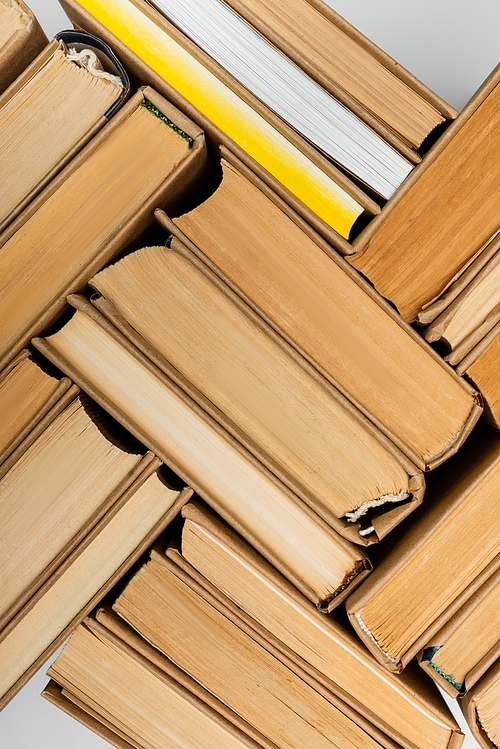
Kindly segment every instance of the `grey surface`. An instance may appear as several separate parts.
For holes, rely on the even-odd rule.
[[[500,4],[495,0],[477,0],[473,3],[448,0],[350,0],[330,0],[331,6],[365,34],[457,109],[461,109],[470,97],[499,61],[500,51],[498,32],[500,25]],[[101,749],[110,746],[38,696],[47,681],[45,665],[0,715],[0,746],[4,749]],[[70,25],[56,0],[27,0],[37,16],[49,39]],[[457,720],[465,731],[465,723],[457,705],[448,700]],[[463,749],[472,749],[478,745],[468,733]]]

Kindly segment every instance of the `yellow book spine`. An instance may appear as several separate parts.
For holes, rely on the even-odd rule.
[[[197,108],[300,200],[343,237],[347,238],[354,222],[364,208],[295,147],[273,127],[157,25],[130,0],[78,0],[80,4],[142,60]]]

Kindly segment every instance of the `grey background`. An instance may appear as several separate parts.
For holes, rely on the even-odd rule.
[[[330,0],[330,5],[373,41],[457,109],[461,109],[500,60],[499,30],[500,26],[500,4],[495,0],[476,0],[472,3],[461,0]],[[110,746],[38,696],[47,682],[47,663],[0,715],[0,746],[4,749],[102,749]],[[27,0],[50,40],[58,31],[71,27],[57,0]],[[448,701],[464,731],[466,726],[461,713],[452,700]],[[463,749],[472,749],[478,745],[468,733]]]

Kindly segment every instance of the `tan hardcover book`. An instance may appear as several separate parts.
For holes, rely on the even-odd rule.
[[[190,501],[182,510],[184,521],[180,543],[170,542],[166,554],[227,607],[249,632],[254,630],[301,671],[319,683],[324,690],[334,693],[400,745],[406,747],[453,746],[459,729],[438,692],[424,675],[410,669],[401,676],[389,674],[370,654],[336,611],[328,617],[323,616],[250,546],[206,506],[198,501]]]
[[[94,37],[81,32],[68,31],[60,33],[0,97],[0,233],[4,230],[8,225],[112,116],[129,92],[129,84],[127,74],[107,45]]]
[[[441,472],[440,480],[428,493],[428,510],[420,516],[401,540],[387,555],[372,575],[369,586],[362,586],[348,598],[347,609],[351,623],[376,658],[390,670],[398,672],[421,650],[472,595],[499,567],[497,517],[492,511],[500,484],[500,438],[485,430],[476,434],[458,456],[453,457]]]
[[[64,309],[66,294],[84,286],[89,278],[123,247],[124,242],[133,240],[153,222],[153,207],[170,202],[178,204],[189,188],[202,174],[206,164],[206,154],[203,135],[191,122],[152,90],[144,89],[139,91],[72,161],[9,226],[0,238],[1,315],[3,324],[0,340],[0,362],[9,361],[35,333],[40,332]]]
[[[163,214],[156,212],[159,222],[186,245],[292,345],[419,467],[425,470],[432,469],[458,449],[478,417],[477,397],[464,380],[457,380],[439,357],[361,277],[313,230],[255,175],[227,150],[222,148],[222,182],[210,197],[193,210],[171,221]],[[415,406],[408,410],[409,401]]]
[[[48,41],[34,14],[22,0],[0,0],[0,95],[35,58],[42,50]]]
[[[482,677],[467,693],[459,702],[461,708],[472,734],[482,749],[497,749],[500,745],[500,727],[498,711],[500,688],[500,665],[497,659]]]
[[[123,436],[123,429],[108,419],[109,426],[103,420],[103,413],[88,398],[74,398],[45,428],[0,480],[1,533],[3,550],[0,566],[0,627],[4,627],[76,547],[134,478],[144,448],[134,440]]]
[[[481,390],[485,419],[490,427],[500,429],[500,383],[497,364],[499,351],[500,313],[500,298],[498,293],[500,274],[500,233],[496,236],[434,307],[439,314],[435,316],[432,309],[428,310],[431,323],[425,330],[425,337],[432,342],[436,342],[445,355],[445,361],[454,367],[456,372]]]
[[[191,495],[191,490],[183,487],[150,452],[139,462],[131,481],[116,496],[98,522],[17,615],[10,622],[0,636],[0,656],[3,664],[0,678],[1,710],[50,655],[62,644],[69,634],[140,556],[177,513],[181,506]]]
[[[435,129],[446,120],[451,121],[458,113],[454,110],[358,31],[321,0],[288,0],[284,2],[263,2],[259,0],[231,0],[230,6],[327,91],[340,101],[392,145],[410,158],[416,159],[415,152]]]
[[[42,358],[25,348],[0,374],[0,479],[47,426],[75,396],[79,389],[66,377],[62,377],[56,372],[49,372]]]
[[[272,647],[255,632],[246,632],[239,621],[233,620],[231,612],[155,548],[149,560],[131,578],[113,605],[113,609],[146,639],[244,719],[277,745],[285,749],[303,745],[317,747],[339,746],[394,747],[398,745],[332,693],[326,696],[321,688],[291,666],[284,655],[273,651]]]
[[[173,240],[169,248],[153,247],[140,249],[94,276],[89,284],[105,296],[92,301],[100,311],[166,374],[337,531],[356,543],[375,543],[421,501],[424,488],[423,474],[334,388],[216,276],[178,241]]]
[[[141,353],[88,302],[78,296],[69,300],[80,307],[68,324],[47,340],[37,339],[34,344],[67,373],[72,372],[75,380],[110,413],[172,468],[295,584],[309,598],[325,611],[340,603],[352,587],[365,577],[371,567],[364,552],[338,534],[292,492],[169,378]]]
[[[496,68],[480,88],[429,154],[425,171],[420,171],[418,179],[405,183],[394,202],[357,237],[353,244],[355,254],[349,261],[369,279],[383,296],[393,302],[405,320],[413,321],[422,309],[439,297],[457,275],[495,237],[500,227],[495,213],[500,191],[497,164],[500,153],[490,132],[495,131],[499,109],[500,85],[500,68]]]
[[[433,678],[440,687],[453,697],[462,696],[468,691],[500,655],[500,630],[498,616],[500,604],[500,570],[497,570],[469,599],[444,626],[440,631],[435,634],[418,656],[421,667]]]
[[[97,610],[96,618],[88,618],[78,628],[48,672],[58,683],[50,682],[42,695],[120,749],[163,749],[166,745],[181,749],[193,749],[202,745],[216,749],[222,746],[234,749],[278,749],[275,745],[237,715],[140,636],[116,615],[106,608]]]
[[[157,57],[155,50],[141,58],[132,48],[131,36],[125,41],[119,31],[115,33],[85,8],[85,3],[77,0],[59,0],[68,16],[78,28],[83,28],[107,41],[137,81],[153,86],[202,127],[214,149],[222,143],[232,149],[247,166],[256,173],[335,247],[343,254],[352,253],[352,246],[346,239],[350,232],[356,234],[358,224],[363,225],[380,211],[380,207],[350,180],[257,99],[251,95],[207,55],[147,3],[140,0],[132,0],[130,11],[139,13],[149,27],[151,20],[161,36],[165,33],[194,59],[197,66],[198,61],[244,103],[248,102],[258,117],[268,121],[279,135],[280,145],[283,135],[292,146],[312,164],[315,176],[305,179],[292,170],[286,187],[280,174],[282,166],[288,157],[282,156],[282,150],[271,134],[263,136],[261,129],[256,140],[256,154],[249,155],[244,137],[239,144],[213,123],[208,112],[201,111],[188,97],[178,92],[167,68],[161,73],[156,70],[161,54]],[[328,220],[337,200],[332,196],[327,198],[336,182],[358,205],[358,219],[355,224],[349,219],[350,229],[334,230]],[[319,192],[317,205],[311,206],[312,187],[327,178]],[[252,119],[253,115],[241,113],[240,123]],[[190,71],[178,80],[189,80],[194,74]],[[114,18],[121,20],[121,7]],[[270,157],[273,164],[266,164]]]

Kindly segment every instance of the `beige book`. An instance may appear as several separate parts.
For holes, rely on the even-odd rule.
[[[300,746],[319,747],[376,747],[381,745],[365,728],[361,728],[338,701],[329,701],[229,618],[226,614],[196,592],[189,584],[189,579],[161,554],[153,551],[150,560],[135,573],[113,605],[113,609],[146,639],[244,719],[282,749],[294,749]]]
[[[48,672],[58,683],[50,682],[42,695],[119,749],[163,749],[167,746],[177,749],[197,749],[201,746],[216,749],[223,747],[230,749],[277,749],[274,745],[242,720],[115,616],[99,610],[99,621],[89,618],[78,628]]]
[[[499,150],[492,133],[498,130],[500,91],[500,68],[497,67],[450,127],[427,161],[427,168],[399,194],[399,198],[385,214],[381,221],[373,221],[370,226],[353,244],[356,253],[349,261],[371,281],[382,295],[393,302],[405,320],[413,322],[422,308],[434,301],[457,275],[498,232],[499,226],[496,210],[500,193],[500,182],[498,178]]]
[[[468,600],[445,625],[442,629],[433,636],[419,655],[420,665],[433,679],[453,697],[463,696],[475,683],[500,654],[500,632],[498,614],[500,606],[500,571],[496,571]]]
[[[376,662],[351,631],[334,612],[329,618],[322,615],[238,535],[206,507],[198,502],[190,502],[182,509],[183,521],[180,556],[174,545],[168,548],[166,554],[180,565],[185,559],[190,565],[185,569],[199,581],[214,595],[222,595],[221,601],[229,606],[228,598],[233,602],[235,615],[241,616],[247,626],[255,629],[290,658],[295,658],[299,666],[306,669],[328,689],[342,698],[403,746],[420,747],[446,747],[455,740],[458,727],[441,700],[437,690],[432,690],[425,677],[407,673],[400,676],[390,674]]]
[[[276,46],[288,55],[314,79],[356,112],[360,118],[364,116],[372,127],[377,128],[377,122],[388,126],[379,132],[390,141],[390,132],[395,133],[412,148],[418,148],[431,132],[444,121],[443,110],[450,116],[444,102],[428,101],[423,93],[417,91],[390,69],[379,50],[369,50],[364,39],[342,19],[320,2],[309,2],[305,0],[273,0],[269,3],[262,0],[230,0],[230,5]],[[398,146],[396,139],[392,144]]]
[[[456,378],[437,356],[352,270],[336,253],[240,164],[225,150],[232,163],[223,158],[223,180],[211,197],[193,210],[165,225],[182,240],[299,351],[421,468],[433,468],[456,450],[478,417],[473,393],[465,382]]]
[[[156,536],[176,514],[179,508],[190,496],[192,490],[182,489],[177,480],[173,486],[168,475],[150,453],[139,464],[136,478],[122,493],[101,519],[72,553],[39,590],[29,603],[9,624],[0,636],[0,657],[2,664],[0,679],[0,709],[4,706],[57,648],[117,579],[134,563]]]
[[[33,357],[28,350],[24,350],[0,374],[0,478],[6,470],[6,460],[8,468],[14,462],[37,436],[37,430],[51,420],[52,415],[56,415],[62,398],[73,398],[76,394],[69,379],[55,376],[47,371],[37,356]]]
[[[70,403],[17,461],[0,482],[0,532],[3,550],[0,561],[0,622],[3,626],[26,600],[72,550],[109,507],[128,480],[140,460],[139,450],[144,449],[133,442],[126,452],[108,439],[88,414],[79,397]]]
[[[220,411],[239,440],[342,534],[343,528],[335,519],[356,525],[362,538],[379,540],[370,518],[372,514],[392,513],[399,504],[412,501],[412,494],[420,497],[419,472],[316,372],[303,360],[188,251],[177,242],[168,250],[161,247],[142,248],[97,274],[90,282],[153,349],[153,353],[166,359],[167,374],[178,372],[186,379],[187,393],[201,394],[200,404],[217,418]]]
[[[437,341],[440,346],[449,351],[445,357],[445,361],[454,366],[457,373],[466,376],[468,380],[480,389],[484,404],[484,416],[490,427],[500,429],[500,383],[497,364],[500,347],[499,337],[500,327],[500,299],[498,291],[500,278],[500,253],[498,249],[500,239],[498,235],[484,251],[485,259],[479,257],[457,283],[460,293],[451,298],[449,303],[426,329],[425,334],[429,341]]]
[[[80,43],[77,49],[74,43],[52,42],[34,63],[0,99],[0,233],[8,224],[67,162],[72,155],[107,121],[115,103],[122,99],[126,82],[119,76],[105,71],[92,46],[94,38],[87,35],[87,49]]]
[[[36,345],[78,382],[111,413],[171,467],[238,529],[320,607],[327,609],[339,603],[351,587],[359,582],[371,567],[363,552],[338,534],[315,514],[222,428],[171,380],[142,355],[88,303],[81,302],[77,298],[73,301],[82,307],[62,329],[44,342],[37,340]]]
[[[60,296],[74,283],[84,284],[89,276],[84,276],[87,268],[90,276],[106,261],[127,227],[130,233],[146,226],[148,218],[143,209],[149,199],[173,187],[168,178],[183,173],[183,166],[189,163],[191,137],[182,135],[172,127],[172,120],[165,115],[148,98],[147,91],[140,91],[100,133],[10,226],[0,239],[0,317],[3,323],[0,338],[0,356],[10,357],[19,345],[33,334],[41,315],[56,304],[58,311],[64,307],[64,299]],[[159,105],[175,118],[175,110],[160,97]],[[201,138],[199,148],[193,149],[199,156],[203,143]],[[151,99],[158,100],[151,91]]]
[[[362,586],[349,597],[347,608],[351,623],[375,656],[391,670],[400,671],[433,637],[500,565],[498,550],[498,534],[500,530],[500,519],[493,510],[500,486],[500,438],[488,431],[477,433],[454,459],[450,461],[440,480],[429,493],[430,510],[422,516],[376,569],[368,586]]]

